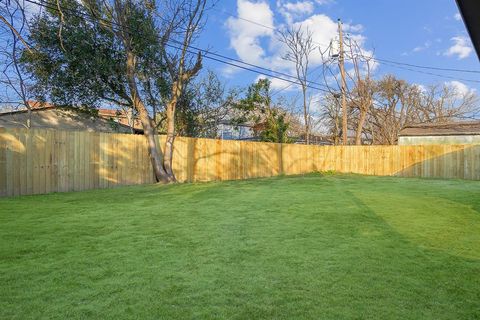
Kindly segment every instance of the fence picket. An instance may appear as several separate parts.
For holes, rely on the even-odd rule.
[[[330,170],[370,175],[391,175],[410,177],[446,178],[480,180],[480,145],[386,146],[318,146],[291,145],[237,141],[225,141],[178,137],[176,141],[173,164],[177,179],[182,182],[240,179],[270,176],[281,174],[288,175]],[[41,129],[0,129],[0,196],[47,193],[112,187],[121,185],[153,183],[153,177],[145,139],[137,135],[57,131]],[[163,149],[165,137],[158,137],[159,144]]]

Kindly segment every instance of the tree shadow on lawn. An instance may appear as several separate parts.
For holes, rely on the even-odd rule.
[[[347,191],[348,195],[363,212],[374,215],[383,221],[393,231],[419,248],[438,250],[453,256],[479,261],[480,257],[480,214],[471,206],[447,199],[423,194],[400,194],[393,192],[383,192],[379,196],[379,190],[372,192],[362,190],[357,192]]]
[[[478,261],[432,248],[420,246],[384,220],[370,203],[370,187],[354,192],[348,190],[357,185],[347,180],[333,177],[302,183],[291,179],[266,181],[259,184],[247,182],[216,184],[169,186],[162,190],[180,198],[158,196],[158,186],[124,188],[104,193],[116,195],[107,199],[109,203],[85,204],[102,210],[63,210],[61,215],[45,210],[52,202],[30,197],[30,217],[41,215],[45,218],[42,226],[34,222],[19,229],[18,219],[13,219],[11,228],[4,227],[12,236],[9,250],[16,259],[2,276],[8,286],[4,292],[7,306],[0,314],[23,317],[43,315],[61,318],[73,314],[78,318],[234,318],[240,319],[277,318],[303,319],[322,318],[358,318],[431,319],[474,318],[480,316],[478,307],[480,266]],[[45,196],[63,204],[63,199],[79,195],[87,201],[94,190],[85,193]],[[238,183],[253,193],[248,201],[240,202],[235,187]],[[205,205],[185,193],[197,187],[203,192],[201,198],[213,198]],[[32,240],[28,243],[16,241],[21,233],[31,234]],[[153,192],[144,192],[130,200],[127,194],[139,188]],[[127,200],[136,212],[125,212]],[[21,250],[38,249],[27,257]],[[113,206],[115,199],[124,199]],[[14,212],[7,215],[17,218]]]

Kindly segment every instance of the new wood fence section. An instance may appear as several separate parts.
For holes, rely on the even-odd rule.
[[[175,141],[173,166],[178,180],[183,182],[244,179],[273,176],[281,174],[289,175],[332,170],[337,172],[387,176],[452,178],[480,180],[480,145],[387,146],[313,146],[186,138],[178,137]],[[145,137],[138,135],[96,133],[39,129],[0,129],[0,196],[35,194],[115,187],[123,185],[154,183]],[[164,137],[159,137],[159,143],[163,147]]]

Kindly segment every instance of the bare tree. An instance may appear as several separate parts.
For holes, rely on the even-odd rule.
[[[342,44],[345,46],[344,55],[345,62],[352,68],[346,74],[346,97],[348,108],[348,113],[342,116],[343,119],[352,118],[347,122],[354,125],[347,128],[355,132],[355,145],[362,145],[362,135],[365,124],[368,119],[368,115],[373,103],[373,97],[375,89],[375,83],[371,76],[371,72],[374,62],[370,54],[366,54],[357,42],[350,38]],[[328,49],[322,53],[323,61],[323,75],[325,83],[332,95],[336,97],[341,90],[341,75],[336,72],[336,61],[338,54],[334,53],[332,56]],[[342,127],[342,133],[346,129]]]
[[[413,85],[389,75],[379,80],[376,85],[375,103],[368,116],[372,126],[367,130],[373,138],[373,143],[378,144],[397,144],[399,132],[407,126],[412,125],[428,123],[442,123],[461,120],[468,118],[474,118],[479,111],[478,99],[473,91],[465,92],[460,92],[451,86],[447,84],[432,86],[424,90],[417,85]]]
[[[172,50],[166,50],[164,56],[172,81],[170,98],[166,105],[167,136],[165,145],[163,166],[170,180],[176,181],[172,167],[173,147],[175,136],[175,115],[176,107],[185,86],[190,80],[198,74],[202,67],[202,56],[200,52],[197,53],[195,58],[192,59],[190,46],[203,28],[204,16],[207,0],[182,0],[177,7],[177,17],[180,17],[180,23],[176,24],[180,31],[171,38],[179,37],[173,40],[177,45],[171,46]]]
[[[414,85],[390,75],[386,76],[379,80],[374,80],[371,75],[374,62],[371,54],[365,53],[355,41],[349,39],[344,43],[345,51],[345,62],[352,68],[346,73],[347,83],[347,104],[350,108],[347,115],[349,125],[348,129],[355,132],[355,144],[359,145],[367,140],[372,143],[389,145],[397,143],[399,132],[405,127],[412,124],[446,122],[478,116],[480,112],[477,98],[474,91],[462,90],[461,92],[450,84],[431,86],[424,89],[417,85]],[[339,127],[338,123],[339,111],[332,97],[338,96],[341,85],[340,76],[337,71],[336,64],[337,54],[326,51],[322,52],[323,62],[323,76],[330,93],[325,100],[329,102],[324,106],[323,119],[328,119],[330,131],[334,137],[338,134]]]
[[[347,44],[346,57],[351,63],[353,66],[353,71],[347,73],[348,76],[353,85],[353,89],[348,99],[350,106],[358,111],[357,123],[355,131],[355,145],[362,145],[362,138],[363,130],[367,116],[373,104],[373,97],[375,90],[375,84],[371,77],[371,70],[374,62],[371,56],[364,54],[358,43],[350,39]]]
[[[9,3],[5,2],[1,2],[0,7],[0,36],[2,44],[0,48],[0,59],[2,66],[0,82],[4,86],[4,90],[0,95],[0,102],[13,106],[14,109],[22,108],[26,108],[28,113],[27,122],[21,124],[27,128],[31,128],[31,102],[32,94],[29,89],[31,80],[30,76],[23,71],[20,61],[21,55],[23,50],[33,51],[25,40],[29,30],[27,18],[25,12],[25,2],[22,0],[10,0]]]
[[[305,129],[305,137],[307,146],[310,142],[311,126],[310,103],[307,90],[308,86],[308,81],[307,76],[309,72],[309,64],[311,55],[316,49],[316,48],[313,42],[312,34],[308,29],[304,31],[300,25],[298,28],[293,27],[281,32],[279,40],[287,46],[287,52],[283,57],[283,59],[294,64],[296,78],[300,85],[302,93],[303,103],[303,113]]]
[[[339,145],[342,134],[341,129],[341,121],[342,119],[341,106],[339,102],[340,94],[329,94],[324,97],[323,102],[323,110],[321,115],[319,121],[323,124],[328,128],[328,133],[331,138],[331,142],[335,145]]]
[[[375,137],[374,144],[390,145],[396,143],[398,134],[402,128],[414,121],[414,103],[418,101],[417,91],[404,80],[400,80],[392,76],[387,76],[377,82],[377,91],[375,108],[372,109],[370,121],[372,122]]]
[[[473,90],[465,90],[461,91],[457,88],[448,83],[440,85],[433,85],[428,87],[424,90],[420,90],[420,94],[421,98],[418,102],[418,120],[422,123],[439,123],[452,121],[454,119],[475,119],[480,113],[480,107],[478,98],[476,94]]]

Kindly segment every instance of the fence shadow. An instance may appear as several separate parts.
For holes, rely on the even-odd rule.
[[[419,159],[412,163],[396,171],[393,175],[404,177],[439,178],[448,179],[480,180],[480,145],[452,145],[450,146],[422,146],[422,149],[415,150],[415,154],[412,158]]]

